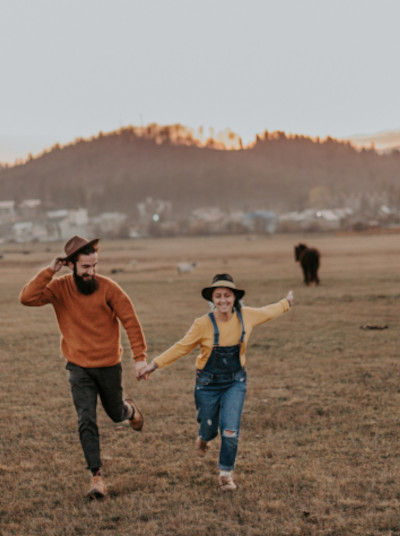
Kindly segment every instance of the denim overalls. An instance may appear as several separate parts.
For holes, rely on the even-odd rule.
[[[233,470],[237,451],[241,415],[246,392],[246,372],[240,362],[240,349],[245,333],[241,310],[236,311],[242,327],[240,340],[237,345],[229,346],[219,346],[219,333],[214,313],[208,313],[214,329],[214,347],[203,370],[197,370],[195,390],[195,399],[197,411],[197,419],[199,423],[199,437],[205,441],[209,441],[217,436],[219,425],[221,436],[221,447],[218,465],[220,469],[228,471]]]

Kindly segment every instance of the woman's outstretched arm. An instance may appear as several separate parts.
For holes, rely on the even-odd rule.
[[[292,307],[294,299],[293,292],[289,291],[286,296],[286,297],[282,299],[275,303],[261,307],[255,308],[248,308],[247,313],[250,321],[253,326],[256,326],[265,322],[272,320],[277,317],[286,312]]]

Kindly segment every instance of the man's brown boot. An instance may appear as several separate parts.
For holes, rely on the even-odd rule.
[[[143,427],[144,421],[143,417],[139,409],[133,399],[128,398],[124,401],[128,404],[133,408],[133,413],[132,417],[128,420],[130,426],[136,431],[141,431]]]
[[[100,499],[105,497],[107,493],[106,487],[104,479],[102,475],[94,475],[96,476],[92,476],[91,482],[88,493],[87,492],[87,497],[91,499]]]

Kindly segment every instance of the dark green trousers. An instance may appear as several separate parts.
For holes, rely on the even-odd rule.
[[[101,467],[99,433],[97,425],[96,412],[98,394],[103,407],[108,416],[115,422],[120,422],[127,419],[128,409],[123,402],[122,393],[122,368],[120,363],[112,367],[90,368],[83,368],[68,361],[66,368],[70,374],[69,378],[73,400],[78,416],[78,424],[79,436],[89,470]]]

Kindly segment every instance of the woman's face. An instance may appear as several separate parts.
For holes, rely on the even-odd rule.
[[[234,304],[235,299],[235,295],[232,290],[224,287],[217,287],[212,294],[212,300],[217,310],[221,313],[226,313],[231,312]]]

